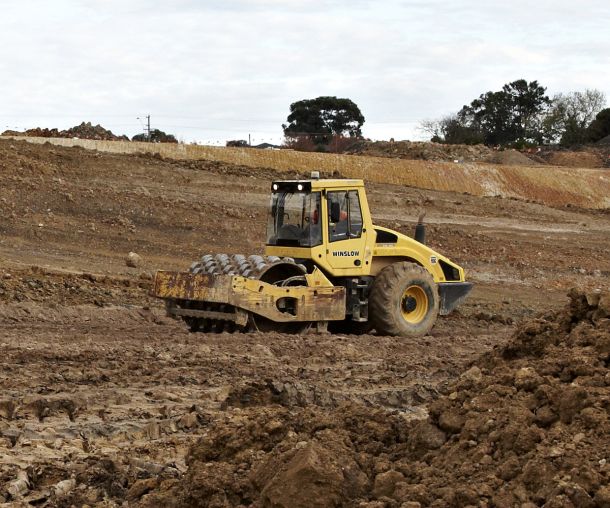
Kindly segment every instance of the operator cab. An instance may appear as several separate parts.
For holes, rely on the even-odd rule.
[[[321,191],[312,192],[310,182],[304,181],[273,182],[272,189],[271,204],[267,227],[267,245],[274,246],[299,247],[311,248],[320,245],[322,241],[322,226]]]
[[[358,189],[351,187],[356,181],[335,181],[329,181],[306,181],[279,181],[272,184],[271,204],[267,227],[267,246],[312,248],[324,244],[324,235],[328,235],[327,242],[337,242],[361,237],[364,228],[363,217]]]

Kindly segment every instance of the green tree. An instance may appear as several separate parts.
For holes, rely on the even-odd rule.
[[[456,114],[451,114],[436,120],[426,120],[421,122],[419,129],[425,132],[431,136],[431,141],[435,142],[451,144],[465,144],[470,145],[483,143],[484,139],[483,134],[477,126],[468,123],[464,121]]]
[[[284,135],[288,138],[309,137],[316,145],[328,145],[334,136],[361,137],[361,128],[365,120],[358,106],[350,99],[331,96],[322,96],[315,99],[308,99],[295,102],[290,105],[290,113],[287,118],[288,124],[282,124]]]
[[[227,141],[226,142],[226,147],[247,147],[249,146],[248,141],[244,140],[229,140]]]
[[[484,142],[489,145],[500,145],[517,144],[529,142],[542,142],[543,136],[541,125],[543,114],[551,100],[545,95],[546,89],[536,81],[528,82],[522,79],[504,85],[500,91],[485,93],[461,109],[458,113],[457,118],[460,124],[482,134]]]
[[[445,142],[449,144],[464,144],[469,145],[480,144],[484,142],[484,135],[478,125],[474,124],[464,124],[457,115],[445,119],[443,126],[444,138]]]
[[[588,135],[587,128],[595,119],[596,115],[602,110],[606,102],[605,94],[599,90],[587,89],[582,92],[573,92],[566,94],[557,94],[553,99],[548,112],[543,121],[543,129],[545,138],[549,143],[558,142],[564,146],[570,146],[587,142]]]
[[[150,138],[145,134],[139,134],[132,137],[132,141],[137,141],[159,143],[178,143],[177,139],[172,135],[164,132],[158,129],[152,129],[150,132]]]
[[[606,108],[599,112],[596,117],[592,122],[587,129],[587,140],[591,142],[596,142],[610,135],[610,108]]]

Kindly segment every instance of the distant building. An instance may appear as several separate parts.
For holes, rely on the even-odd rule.
[[[282,148],[278,145],[276,145],[269,143],[265,142],[257,145],[255,145],[251,148],[262,149],[269,149],[276,150]]]

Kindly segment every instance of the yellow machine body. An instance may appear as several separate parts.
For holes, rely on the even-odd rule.
[[[270,256],[289,257],[297,259],[310,259],[326,273],[334,277],[375,276],[388,265],[397,261],[412,261],[424,267],[433,277],[435,282],[465,282],[464,270],[444,256],[425,245],[403,234],[373,224],[363,180],[327,179],[311,181],[311,192],[320,192],[323,196],[333,192],[357,192],[363,223],[362,231],[359,237],[329,242],[330,212],[327,199],[321,199],[322,216],[321,221],[323,242],[319,245],[305,248],[301,247],[266,245],[265,254]]]

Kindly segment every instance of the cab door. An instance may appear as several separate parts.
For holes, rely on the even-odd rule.
[[[366,237],[368,233],[363,220],[363,215],[358,190],[353,190],[334,190],[326,192],[327,226],[326,230],[327,236],[326,242],[327,248],[327,263],[336,275],[343,275],[362,274],[366,255],[365,248],[367,244]]]

